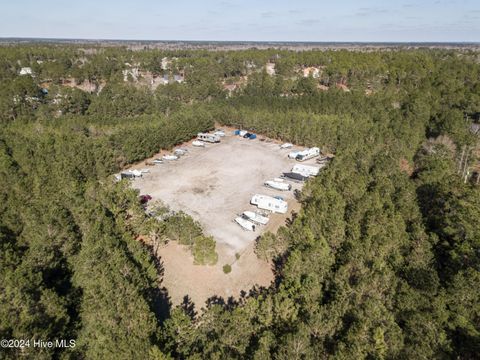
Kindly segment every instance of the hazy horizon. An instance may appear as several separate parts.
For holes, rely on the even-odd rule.
[[[186,1],[162,3],[145,0],[136,1],[132,6],[131,2],[107,0],[102,2],[87,0],[80,3],[64,3],[58,0],[47,0],[40,2],[29,0],[3,3],[0,19],[0,38],[68,39],[74,40],[177,41],[305,42],[424,43],[471,43],[480,41],[480,3],[470,0],[426,0],[414,2],[407,0],[401,0],[393,5],[377,0],[369,0],[358,3],[352,0],[346,0],[333,3],[305,0],[294,3],[282,0],[257,3],[251,0],[242,1],[232,0],[211,0],[200,3],[190,0]]]

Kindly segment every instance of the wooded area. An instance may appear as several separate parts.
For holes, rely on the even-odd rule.
[[[1,358],[32,357],[86,359],[270,359],[340,358],[345,359],[428,359],[437,358],[476,359],[480,351],[480,237],[479,136],[470,130],[480,115],[480,53],[473,51],[427,50],[399,50],[370,52],[257,50],[227,51],[131,51],[121,47],[84,49],[80,46],[21,45],[0,47],[0,289],[0,337],[4,339],[77,339],[75,349],[2,349]],[[211,299],[200,316],[190,303],[176,308],[168,307],[168,294],[162,287],[162,265],[152,254],[153,239],[172,239],[191,246],[192,235],[200,240],[191,249],[204,264],[215,260],[203,251],[212,247],[212,239],[191,224],[191,235],[176,216],[167,224],[146,215],[136,193],[124,182],[114,183],[111,175],[124,167],[214,128],[215,123],[242,127],[275,138],[307,146],[320,145],[337,156],[319,176],[308,182],[301,193],[302,211],[276,234],[265,233],[256,243],[257,256],[273,261],[276,280],[269,288],[253,289],[239,299]],[[136,66],[146,76],[183,75],[185,80],[154,87],[130,77],[125,82],[122,71]],[[300,75],[301,68],[318,67],[319,77]],[[275,63],[276,75],[268,75],[264,67],[267,62]],[[32,75],[18,75],[22,67],[31,67]],[[224,84],[239,84],[231,94]],[[162,67],[163,58],[171,59],[171,65]],[[81,90],[87,83],[93,91]]]

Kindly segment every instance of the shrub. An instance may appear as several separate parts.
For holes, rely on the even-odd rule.
[[[194,240],[192,251],[194,258],[194,263],[198,265],[215,265],[218,260],[218,255],[215,251],[215,247],[216,245],[215,241],[213,237],[197,236]]]

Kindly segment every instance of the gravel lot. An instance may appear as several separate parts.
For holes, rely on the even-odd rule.
[[[254,252],[254,239],[266,230],[274,232],[291,216],[291,212],[299,212],[300,204],[294,199],[293,190],[302,187],[297,183],[291,183],[293,187],[292,191],[282,192],[263,187],[264,180],[272,179],[291,169],[297,162],[288,158],[286,154],[295,149],[281,150],[278,143],[270,140],[248,140],[233,135],[227,136],[218,144],[209,144],[204,148],[195,148],[189,142],[180,147],[188,149],[188,153],[178,160],[148,167],[143,162],[132,167],[136,169],[148,168],[151,172],[133,181],[133,187],[139,189],[141,194],[149,194],[156,200],[160,200],[176,211],[182,210],[200,222],[206,234],[212,235],[217,243],[216,250],[219,256],[219,262],[214,266],[204,266],[194,265],[192,256],[187,248],[173,242],[159,249],[157,255],[161,260],[165,270],[162,283],[167,289],[173,305],[180,304],[187,295],[193,300],[198,311],[209,297],[218,296],[226,299],[230,297],[238,298],[242,290],[247,292],[255,286],[269,286],[274,277],[271,268],[271,264],[257,258]],[[271,214],[268,226],[258,226],[256,232],[248,232],[232,221],[236,216],[246,210],[256,210],[255,206],[250,205],[250,198],[256,193],[271,195],[279,195],[289,202],[289,211],[285,214]],[[224,264],[232,264],[232,271],[229,275],[224,274],[222,268]],[[315,164],[314,158],[304,164]],[[234,257],[237,252],[242,257],[238,260]],[[160,157],[166,153],[163,151],[154,157]]]
[[[292,168],[296,161],[287,158],[287,154],[292,150],[281,150],[278,143],[270,141],[248,140],[232,135],[226,135],[219,144],[209,144],[204,148],[198,148],[188,145],[181,147],[188,149],[188,153],[179,159],[151,167],[149,173],[133,182],[133,186],[140,190],[140,194],[150,194],[154,200],[159,199],[176,211],[182,210],[200,222],[206,234],[210,234],[216,239],[219,255],[233,256],[236,252],[240,252],[265,230],[259,226],[255,232],[245,231],[232,220],[245,210],[253,210],[257,208],[249,204],[252,195],[256,193],[271,195],[279,195],[289,202],[290,208],[295,207],[293,191],[283,192],[267,188],[263,185],[264,181],[278,176]],[[271,223],[282,223],[289,215],[290,211],[285,215],[275,214],[271,216]],[[292,183],[294,189],[301,185]],[[315,163],[315,159],[304,163]]]

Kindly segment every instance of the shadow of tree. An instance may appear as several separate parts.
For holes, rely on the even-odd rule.
[[[180,305],[180,306],[189,317],[193,320],[194,320],[197,314],[197,313],[195,310],[195,305],[192,300],[188,295],[185,295],[181,304]]]

